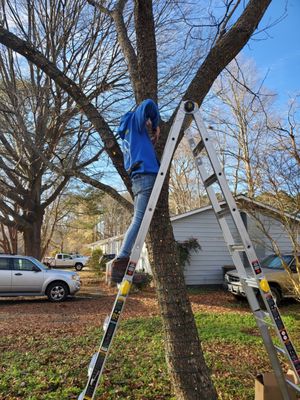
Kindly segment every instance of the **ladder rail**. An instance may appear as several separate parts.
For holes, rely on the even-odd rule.
[[[217,198],[216,194],[211,185],[205,188],[206,189],[214,211],[216,215],[225,239],[227,245],[235,266],[238,272],[239,276],[246,278],[242,282],[243,289],[246,294],[248,301],[253,313],[258,311],[260,308],[256,297],[253,290],[251,290],[244,282],[247,277],[241,256],[238,252],[233,251],[231,246],[235,243],[224,214],[223,213],[219,219],[218,216],[221,210],[221,206]],[[289,400],[289,396],[285,381],[285,377],[281,371],[281,366],[277,356],[276,355],[276,351],[269,331],[265,323],[257,318],[256,322],[264,342],[271,364],[276,375],[277,380],[280,384],[281,391],[284,396],[284,400]],[[197,159],[197,167],[202,181],[204,181],[207,174],[205,167],[199,156]],[[191,128],[186,129],[186,135],[190,146],[192,150],[197,147]],[[217,174],[213,166],[215,176]],[[201,134],[202,142],[204,142]],[[226,199],[225,195],[223,194],[224,198]]]
[[[257,287],[262,297],[278,337],[286,350],[286,355],[290,362],[292,368],[298,377],[300,377],[300,362],[294,347],[288,335],[276,304],[271,293],[270,288],[265,278],[256,255],[255,250],[244,224],[233,196],[230,190],[223,170],[197,106],[195,106],[193,113],[194,119],[200,135],[200,141],[197,145],[194,140],[193,130],[190,127],[186,132],[187,138],[194,156],[199,173],[204,184],[208,195],[224,236],[224,238],[237,270],[252,311],[255,312],[260,309],[253,287],[248,287],[246,270],[240,256],[237,254],[241,249],[233,250],[233,246],[234,241],[220,204],[212,185],[217,182],[222,192],[225,203],[234,222],[243,245],[243,250],[246,255],[257,283]],[[273,341],[265,322],[261,320],[257,319],[257,324],[262,336],[272,366],[281,390],[284,399],[289,399],[287,385]],[[205,150],[213,171],[212,175],[208,175],[200,154],[202,150]]]

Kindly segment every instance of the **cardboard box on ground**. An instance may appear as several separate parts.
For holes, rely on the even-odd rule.
[[[255,382],[255,400],[283,400],[277,381],[273,372],[267,372],[269,373],[260,374],[256,377]],[[297,378],[293,370],[288,370],[286,377],[289,380],[294,383],[298,383]],[[290,400],[296,400],[300,399],[300,392],[298,395],[296,391],[289,387]]]

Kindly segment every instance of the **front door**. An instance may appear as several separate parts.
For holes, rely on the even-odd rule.
[[[12,275],[10,258],[9,257],[5,258],[0,257],[0,293],[6,293],[11,291],[11,289]]]
[[[12,285],[12,289],[11,291],[16,293],[20,292],[25,293],[41,293],[44,281],[44,272],[40,269],[31,261],[27,259],[19,258],[13,258]]]

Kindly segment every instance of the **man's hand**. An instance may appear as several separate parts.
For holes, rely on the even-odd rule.
[[[159,137],[160,133],[160,129],[159,126],[157,128],[152,130],[151,140],[154,146],[157,144]]]
[[[160,129],[158,125],[156,128],[153,128],[152,123],[150,119],[149,118],[146,122],[146,127],[152,143],[153,145],[154,146],[155,146],[159,138],[160,133]]]

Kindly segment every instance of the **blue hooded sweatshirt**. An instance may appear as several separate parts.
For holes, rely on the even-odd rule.
[[[156,156],[155,150],[147,131],[146,122],[149,118],[151,120],[153,129],[156,129],[158,125],[160,116],[158,108],[155,102],[150,99],[146,99],[133,112],[128,112],[122,116],[118,132],[122,140],[122,149],[124,157],[124,165],[126,170],[130,175],[131,177],[138,173],[147,174],[156,174],[159,169],[159,163]]]

